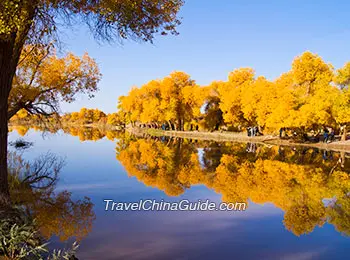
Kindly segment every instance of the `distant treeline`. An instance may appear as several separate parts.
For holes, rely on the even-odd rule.
[[[91,127],[76,125],[65,125],[57,126],[52,124],[50,125],[14,125],[9,127],[9,132],[15,131],[21,136],[25,136],[30,129],[34,131],[38,131],[43,132],[43,131],[51,133],[57,133],[58,131],[62,131],[67,134],[78,137],[80,141],[98,141],[106,137],[109,140],[113,141],[121,137],[121,136],[125,136],[125,131],[117,131],[104,127],[104,125],[97,125],[97,127]]]
[[[95,124],[102,125],[106,125],[124,127],[125,125],[125,119],[121,118],[120,113],[114,113],[106,114],[102,111],[98,109],[91,109],[83,108],[78,112],[66,113],[62,115],[56,114],[49,116],[38,115],[38,114],[33,115],[29,113],[23,109],[18,112],[12,119],[11,117],[11,122],[23,124],[29,123],[39,125],[42,123],[55,125],[59,123],[60,124],[65,124],[88,125]]]

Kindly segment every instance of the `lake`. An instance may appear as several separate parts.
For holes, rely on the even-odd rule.
[[[58,181],[49,195],[41,193],[27,204],[42,225],[42,233],[51,240],[51,248],[68,247],[75,239],[80,241],[77,257],[81,259],[298,259],[347,259],[350,251],[350,154],[318,150],[313,148],[266,146],[249,143],[221,143],[159,137],[136,138],[127,133],[105,133],[91,129],[74,129],[43,134],[32,129],[21,131],[17,129],[9,134],[9,142],[20,138],[33,143],[31,147],[17,153],[30,162],[48,152],[64,159],[64,165],[58,174]],[[208,200],[217,204],[224,202],[247,202],[247,210],[241,211],[105,211],[106,198],[118,202],[137,202],[142,199],[170,202]]]

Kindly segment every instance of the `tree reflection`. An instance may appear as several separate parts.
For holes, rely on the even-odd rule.
[[[105,137],[105,133],[101,130],[97,128],[89,127],[64,127],[63,130],[65,133],[69,133],[70,135],[79,137],[79,140],[82,141],[97,141]]]
[[[299,236],[313,231],[316,226],[322,226],[327,222],[333,224],[339,232],[350,235],[350,199],[349,195],[350,187],[350,166],[343,153],[332,152],[332,157],[324,158],[324,153],[314,149],[267,146],[254,145],[254,149],[247,150],[247,145],[230,143],[194,143],[187,140],[173,139],[165,142],[158,138],[151,139],[135,139],[124,143],[124,146],[117,146],[117,158],[122,164],[130,176],[134,176],[147,185],[158,188],[171,196],[178,196],[193,185],[202,184],[222,195],[222,200],[226,202],[252,202],[261,204],[272,203],[285,212],[283,223],[288,230]],[[323,199],[331,199],[333,203],[325,204]],[[202,152],[198,152],[198,148],[203,148]]]
[[[83,142],[86,141],[97,141],[103,139],[105,136],[109,140],[113,141],[118,138],[123,139],[126,133],[122,130],[119,131],[106,129],[105,127],[92,127],[69,125],[63,125],[59,127],[55,125],[51,124],[45,125],[37,125],[29,126],[19,125],[9,126],[9,132],[15,131],[21,136],[25,136],[29,129],[33,129],[35,131],[54,133],[56,133],[61,130],[65,133],[79,138],[79,140]]]
[[[28,231],[19,232],[17,239],[23,244],[24,248],[32,248],[40,247],[44,241],[49,239],[53,236],[59,237],[61,241],[65,241],[70,238],[75,238],[78,242],[88,235],[92,228],[92,223],[95,219],[95,215],[93,211],[93,204],[90,199],[86,197],[81,200],[74,201],[68,191],[55,192],[55,188],[57,183],[59,173],[64,164],[63,160],[50,153],[41,156],[30,163],[24,160],[21,155],[15,152],[10,152],[8,158],[9,184],[11,197],[12,207],[1,211],[3,222],[0,224],[2,229],[13,229],[15,226]],[[0,255],[8,256],[7,251],[9,248],[3,246],[0,250]],[[20,254],[19,249],[14,249],[12,254]],[[33,234],[32,237],[23,237],[22,234]],[[5,231],[3,231],[1,240],[5,241]]]
[[[54,235],[58,236],[63,241],[71,237],[76,237],[77,241],[83,239],[91,230],[93,221],[95,217],[93,210],[93,204],[87,197],[82,200],[74,201],[71,199],[71,195],[68,191],[64,191],[57,193],[54,190],[57,183],[59,173],[63,165],[63,161],[53,154],[49,153],[38,158],[32,163],[24,161],[21,156],[15,153],[11,153],[9,157],[9,169],[11,198],[13,205],[23,207],[27,213],[35,218],[40,228],[41,234],[48,239]]]
[[[135,176],[144,183],[149,186],[156,187],[162,190],[170,196],[177,196],[183,193],[188,184],[178,181],[178,176],[187,169],[193,160],[192,156],[193,152],[193,147],[188,144],[183,142],[183,139],[175,140],[168,143],[168,146],[159,140],[150,140],[141,139],[131,142],[118,154],[117,158],[123,163],[129,174]]]
[[[327,215],[329,218],[329,223],[333,224],[336,227],[337,231],[338,231],[346,235],[350,235],[350,197],[349,193],[346,195],[341,197],[334,202],[328,207],[327,208]]]

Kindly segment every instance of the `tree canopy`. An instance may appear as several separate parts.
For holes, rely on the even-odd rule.
[[[32,45],[26,45],[22,52],[20,62],[17,68],[9,98],[9,106],[8,119],[12,117],[21,109],[27,110],[30,114],[40,114],[49,115],[58,111],[60,102],[73,102],[79,93],[86,94],[90,97],[93,97],[93,93],[97,91],[97,84],[101,77],[98,66],[94,60],[85,53],[81,58],[71,53],[61,58],[56,55],[56,51],[52,46]]]
[[[127,121],[156,126],[163,124],[168,124],[170,129],[184,130],[194,130],[193,126],[198,126],[199,129],[218,130],[220,126],[240,131],[250,126],[259,126],[261,131],[268,133],[276,132],[281,128],[288,128],[303,133],[311,130],[318,131],[325,127],[331,127],[337,130],[343,129],[343,139],[345,137],[350,118],[350,99],[348,86],[350,82],[349,63],[336,71],[331,64],[324,62],[321,57],[310,52],[306,52],[294,59],[290,70],[274,80],[269,80],[262,76],[256,76],[253,68],[241,68],[230,72],[227,81],[215,81],[208,86],[199,86],[185,72],[174,72],[163,79],[153,80],[139,88],[133,87],[129,94],[119,99],[119,110],[125,112]]]
[[[3,40],[10,40],[15,35],[24,37],[24,40],[33,41],[42,41],[43,37],[48,36],[53,37],[60,23],[59,20],[63,21],[70,25],[74,22],[85,22],[90,28],[93,34],[96,38],[105,40],[120,39],[139,39],[145,41],[152,41],[155,35],[159,33],[165,35],[169,33],[177,34],[176,26],[180,24],[177,14],[180,8],[183,4],[183,0],[140,0],[96,1],[44,0],[5,0],[0,2],[0,38]],[[26,37],[29,35],[34,37]]]

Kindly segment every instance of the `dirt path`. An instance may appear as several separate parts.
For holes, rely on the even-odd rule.
[[[167,131],[151,129],[129,128],[127,130],[135,134],[148,134],[154,136],[166,136],[173,137],[188,138],[200,140],[208,140],[220,142],[232,141],[233,142],[245,142],[243,143],[251,142],[263,144],[290,146],[296,146],[311,147],[328,150],[332,150],[342,152],[350,152],[350,140],[344,141],[337,141],[330,143],[297,143],[290,140],[285,140],[275,136],[269,135],[263,136],[249,137],[244,133],[222,132],[209,132],[187,131]]]

